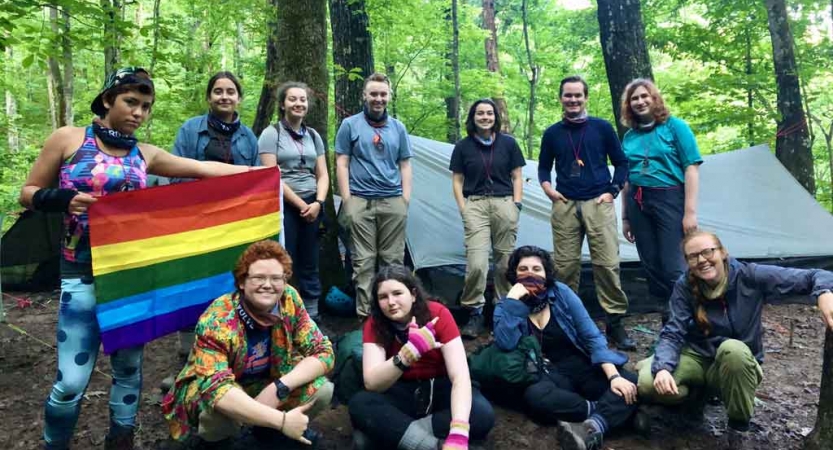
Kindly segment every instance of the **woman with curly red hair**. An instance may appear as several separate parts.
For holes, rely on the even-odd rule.
[[[292,261],[286,250],[273,240],[253,243],[244,251],[233,270],[237,290],[215,300],[201,316],[196,327],[196,341],[187,364],[178,375],[173,388],[163,400],[163,410],[174,440],[185,440],[195,433],[202,442],[203,448],[224,448],[239,432],[242,424],[251,425],[254,437],[265,445],[277,446],[286,445],[287,437],[311,445],[316,439],[318,434],[308,429],[309,418],[330,404],[334,386],[324,377],[332,368],[334,361],[332,345],[310,318],[297,291],[285,283],[292,275]]]

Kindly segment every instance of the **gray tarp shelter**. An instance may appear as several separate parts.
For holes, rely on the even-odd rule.
[[[698,205],[698,220],[701,227],[716,232],[732,255],[738,258],[779,264],[833,268],[833,216],[818,204],[783,167],[766,145],[705,157],[700,172],[700,191]],[[466,263],[462,223],[451,189],[451,173],[448,168],[453,145],[412,136],[415,156],[413,160],[414,188],[409,213],[407,235],[410,258],[431,292],[452,301],[462,287],[460,278]],[[537,180],[537,161],[528,161],[524,169],[524,203],[519,230],[518,245],[537,245],[552,252],[550,220],[551,201],[546,197]],[[629,244],[620,233],[619,238],[623,284],[636,311],[653,310],[655,305],[646,304],[647,293],[635,245]],[[592,278],[588,268],[582,276],[582,299],[595,302],[591,284]],[[582,260],[589,263],[589,252],[585,243]],[[616,200],[617,217],[621,217],[620,202]],[[457,270],[435,270],[443,267]]]

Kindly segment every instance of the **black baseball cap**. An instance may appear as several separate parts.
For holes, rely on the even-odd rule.
[[[92,112],[103,118],[107,111],[103,103],[103,97],[105,93],[116,86],[128,84],[135,84],[149,88],[150,93],[154,93],[154,86],[149,74],[144,68],[131,66],[118,69],[111,73],[107,78],[101,91],[95,98],[91,104],[91,108]]]

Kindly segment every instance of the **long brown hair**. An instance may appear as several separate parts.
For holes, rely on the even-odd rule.
[[[692,296],[692,302],[694,309],[694,319],[704,335],[708,336],[712,329],[711,325],[708,320],[705,305],[709,300],[703,294],[700,287],[700,281],[689,268],[687,271],[687,280]],[[724,265],[728,257],[722,243],[717,235],[712,232],[698,229],[685,235],[681,244],[683,253],[685,258],[685,247],[694,237],[708,236],[713,239],[718,249],[723,250],[724,256]],[[728,277],[728,270],[724,275]]]
[[[378,300],[378,286],[385,281],[392,280],[402,283],[415,298],[411,313],[416,319],[416,324],[421,327],[431,320],[427,297],[419,280],[407,267],[397,264],[382,267],[373,280],[371,295],[371,315],[376,326],[375,332],[379,339],[378,344],[387,350],[392,345],[394,337],[394,326],[392,321],[384,315]]]
[[[631,128],[636,128],[639,122],[630,105],[630,98],[638,87],[644,87],[651,96],[653,100],[652,108],[652,114],[656,123],[659,124],[666,122],[670,115],[670,111],[665,104],[661,94],[656,86],[651,80],[643,78],[638,78],[631,81],[625,88],[622,95],[620,103],[620,123],[626,127]]]

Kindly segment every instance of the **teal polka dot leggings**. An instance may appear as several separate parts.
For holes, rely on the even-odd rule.
[[[93,279],[88,278],[63,279],[57,329],[57,347],[58,367],[56,379],[45,405],[45,423],[43,436],[47,449],[64,449],[69,447],[80,412],[80,402],[89,383],[97,359],[100,343],[100,334],[95,315],[96,302]],[[142,380],[143,345],[117,351],[111,355],[112,379],[109,406],[111,432],[114,428],[134,427],[139,403]]]

